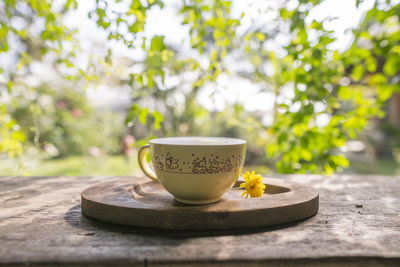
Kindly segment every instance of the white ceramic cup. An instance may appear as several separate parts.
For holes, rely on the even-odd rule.
[[[140,149],[138,153],[139,165],[143,171],[149,178],[162,184],[166,190],[174,196],[177,201],[189,204],[206,204],[215,202],[221,199],[223,194],[230,190],[236,181],[243,167],[246,150],[247,142],[241,139],[213,137],[173,137],[154,139]],[[154,168],[153,172],[146,160],[146,153],[149,149]]]

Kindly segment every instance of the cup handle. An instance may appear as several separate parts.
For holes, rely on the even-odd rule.
[[[158,178],[157,178],[155,173],[150,167],[146,160],[146,153],[150,148],[149,144],[146,144],[139,149],[138,154],[138,162],[141,169],[145,174],[148,177],[152,180],[158,182],[159,182]]]

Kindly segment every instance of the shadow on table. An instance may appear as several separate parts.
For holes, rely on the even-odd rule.
[[[74,227],[89,231],[83,235],[96,235],[96,231],[100,231],[123,234],[132,234],[144,236],[150,236],[178,238],[200,237],[229,236],[233,235],[238,236],[264,232],[268,232],[295,226],[300,224],[305,220],[273,226],[255,228],[243,229],[219,230],[173,230],[137,227],[114,224],[93,219],[84,216],[81,212],[81,204],[72,207],[66,212],[64,218],[67,223]]]

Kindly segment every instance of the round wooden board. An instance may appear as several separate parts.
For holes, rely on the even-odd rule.
[[[145,178],[112,182],[106,182],[89,187],[81,193],[81,204],[82,212],[85,216],[108,222],[132,226],[171,229],[218,229],[249,228],[282,224],[307,218],[312,216],[318,212],[319,202],[319,196],[317,191],[311,187],[304,185],[279,179],[265,178],[266,191],[261,198],[245,199],[241,197],[243,191],[239,189],[233,189],[225,194],[220,202],[204,205],[186,205],[175,201],[172,196],[158,183],[150,181]],[[236,187],[241,183],[237,182]]]

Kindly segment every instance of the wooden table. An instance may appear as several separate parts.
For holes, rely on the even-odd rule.
[[[84,188],[97,182],[122,179],[119,177],[0,177],[0,265],[51,265],[59,264],[79,266],[99,266],[103,265],[122,266],[154,266],[158,265],[173,266],[200,265],[198,264],[235,266],[296,265],[318,266],[323,263],[332,265],[341,264],[353,266],[372,266],[387,265],[400,266],[400,177],[339,175],[334,177],[312,176],[281,176],[283,178],[311,185],[320,192],[320,209],[317,215],[305,221],[274,227],[244,230],[204,231],[172,231],[136,228],[114,225],[89,219],[81,215],[80,204],[80,193]]]

